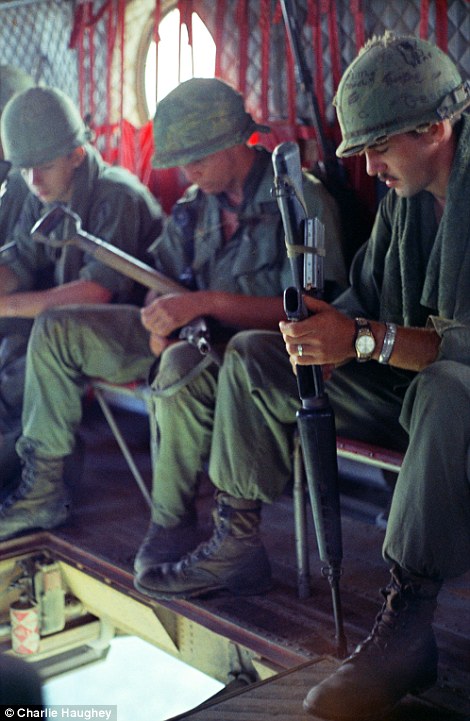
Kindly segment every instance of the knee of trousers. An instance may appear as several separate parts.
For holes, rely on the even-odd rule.
[[[241,331],[232,337],[225,351],[223,367],[221,373],[250,377],[250,384],[254,387],[263,387],[268,384],[277,382],[280,372],[289,378],[291,374],[288,356],[280,333],[259,330]]]
[[[52,308],[41,313],[35,320],[30,337],[29,346],[36,351],[40,349],[50,338],[56,341],[65,333],[65,328],[73,323],[73,315],[58,308]]]
[[[435,362],[420,372],[413,381],[405,397],[401,420],[407,428],[412,413],[418,413],[422,421],[433,419],[445,422],[446,418],[455,421],[459,418],[467,417],[470,413],[470,367],[455,361],[444,360]]]
[[[258,358],[266,360],[267,354],[272,353],[273,345],[276,345],[276,340],[281,341],[279,333],[261,330],[249,330],[239,332],[232,337],[227,345],[226,354],[234,352],[241,358]]]
[[[164,398],[173,396],[180,391],[185,388],[202,374],[209,366],[214,365],[210,357],[201,355],[198,349],[184,341],[183,341],[170,346],[165,350],[160,359],[157,373],[152,383],[152,389],[156,397]]]

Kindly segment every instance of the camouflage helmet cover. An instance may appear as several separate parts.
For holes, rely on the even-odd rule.
[[[10,65],[0,65],[0,113],[2,113],[6,104],[14,94],[25,90],[35,85],[33,78],[21,69]]]
[[[90,133],[73,102],[67,95],[57,88],[35,86],[13,96],[7,104],[1,118],[1,136],[3,141],[5,156],[14,166],[26,168],[38,166],[70,153],[76,148],[86,143],[90,137]]]
[[[153,163],[155,167],[166,168],[181,166],[200,159],[208,155],[244,142],[256,131],[269,132],[269,128],[258,124],[245,110],[242,96],[228,84],[218,78],[193,78],[180,84],[158,103],[154,120],[154,130],[155,152]]]
[[[373,38],[367,43],[344,73],[334,100],[342,133],[342,141],[337,150],[337,156],[348,156],[360,152],[366,147],[383,141],[393,134],[428,128],[430,124],[455,116],[470,104],[470,84],[462,79],[456,67],[449,57],[433,44],[413,36],[399,36],[387,31],[381,38]]]

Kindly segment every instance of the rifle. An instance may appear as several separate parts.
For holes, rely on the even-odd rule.
[[[331,589],[336,632],[337,655],[342,659],[346,656],[346,641],[344,633],[339,586],[343,553],[334,413],[325,390],[321,366],[303,366],[297,365],[297,383],[302,406],[296,415],[320,559],[326,564],[321,573],[328,579]],[[275,191],[284,227],[287,251],[293,276],[293,286],[286,289],[284,295],[284,309],[289,320],[299,321],[309,317],[302,295],[307,292],[315,297],[321,297],[323,289],[324,226],[316,219],[308,218],[302,188],[302,174],[298,144],[291,142],[284,142],[277,146],[273,153]],[[303,254],[303,263],[298,262]]]
[[[307,103],[308,118],[301,121],[313,125],[321,159],[313,170],[338,203],[341,216],[343,233],[343,253],[348,268],[357,249],[368,239],[373,220],[371,212],[358,197],[348,182],[345,169],[336,156],[334,144],[329,141],[325,133],[310,71],[301,44],[302,31],[297,16],[298,0],[280,0],[285,27],[294,60],[295,79],[299,89],[299,94]]]
[[[81,226],[81,219],[76,213],[61,205],[57,205],[50,210],[35,223],[30,232],[33,239],[37,242],[43,243],[51,247],[62,247],[66,245],[75,245],[83,251],[92,255],[99,261],[150,289],[163,293],[181,293],[192,292],[188,288],[180,284],[118,248],[84,231]],[[203,356],[212,353],[210,341],[210,335],[207,321],[202,317],[198,317],[179,331],[179,338],[187,341],[198,349]],[[74,226],[73,236],[62,241],[48,236],[64,218],[69,218]]]
[[[321,177],[331,175],[332,168],[336,173],[338,165],[336,157],[332,155],[330,147],[323,130],[318,103],[316,97],[312,80],[300,43],[301,32],[296,14],[295,3],[290,0],[280,0],[281,7],[288,40],[294,60],[294,68],[296,81],[302,94],[308,104],[309,118],[313,125],[323,164],[319,163]]]

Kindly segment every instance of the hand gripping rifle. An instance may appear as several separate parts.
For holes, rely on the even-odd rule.
[[[344,635],[339,587],[342,557],[342,538],[334,413],[325,390],[321,366],[305,366],[297,365],[297,381],[302,406],[296,414],[320,558],[326,564],[321,573],[327,577],[331,588],[336,631],[337,656],[343,659],[346,655],[346,640]],[[284,142],[277,146],[273,153],[275,191],[284,227],[287,251],[290,261],[294,285],[286,289],[284,295],[284,309],[289,320],[298,321],[309,316],[303,300],[303,294],[308,293],[316,297],[321,297],[323,286],[324,226],[316,219],[308,218],[303,193],[299,148],[295,142]]]
[[[77,246],[84,252],[91,254],[99,261],[150,289],[163,293],[181,293],[191,292],[188,288],[180,284],[118,248],[84,231],[81,226],[81,219],[76,213],[61,205],[57,205],[49,211],[35,223],[30,232],[33,239],[52,247],[62,247],[68,244]],[[198,317],[179,331],[179,338],[186,340],[197,348],[203,356],[211,353],[210,335],[207,322],[203,317]],[[63,240],[54,239],[50,234],[66,216],[74,224],[74,232],[70,238]]]

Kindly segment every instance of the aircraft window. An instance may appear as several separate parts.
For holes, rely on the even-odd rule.
[[[215,58],[216,50],[214,41],[209,31],[197,13],[192,12],[192,35],[193,39],[192,48],[189,44],[186,25],[182,25],[180,30],[180,14],[178,9],[173,9],[165,15],[160,23],[159,29],[158,58],[152,31],[147,36],[143,76],[145,101],[147,118],[153,117],[157,101],[161,99],[180,83],[192,77],[213,77],[215,70]]]

